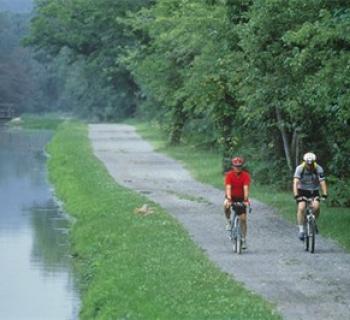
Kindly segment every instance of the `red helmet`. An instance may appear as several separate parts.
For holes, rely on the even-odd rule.
[[[244,163],[244,159],[241,157],[234,157],[232,160],[232,165],[236,167],[239,167],[243,165]]]

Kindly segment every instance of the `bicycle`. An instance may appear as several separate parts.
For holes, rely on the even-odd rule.
[[[242,252],[242,241],[243,235],[241,229],[240,218],[240,214],[244,213],[246,207],[243,202],[233,202],[231,206],[231,223],[230,238],[232,242],[232,246],[233,250],[234,253],[241,254]]]
[[[319,199],[319,197],[312,198],[302,197],[302,200],[305,200],[306,204],[305,213],[304,223],[305,237],[305,251],[310,251],[310,253],[314,253],[315,247],[315,236],[318,231],[316,220],[313,209],[313,201]]]

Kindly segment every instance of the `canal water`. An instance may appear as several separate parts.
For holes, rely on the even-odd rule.
[[[17,129],[8,129],[0,125],[0,295],[0,320],[73,320],[78,319],[79,309],[79,295],[74,283],[74,278],[69,253],[68,230],[69,222],[58,206],[54,199],[53,194],[47,179],[46,160],[44,149],[52,134],[47,131],[28,131]]]

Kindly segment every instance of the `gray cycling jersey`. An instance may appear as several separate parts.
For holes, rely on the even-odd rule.
[[[299,178],[300,180],[298,188],[299,189],[314,191],[315,190],[319,190],[320,186],[320,181],[321,181],[325,180],[323,168],[317,164],[316,163],[316,168],[309,171],[306,166],[302,164],[298,166],[297,167],[295,171],[294,178]]]

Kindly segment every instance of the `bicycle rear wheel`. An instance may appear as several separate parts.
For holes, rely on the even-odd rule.
[[[307,233],[304,239],[305,241],[305,251],[308,251],[309,249],[309,237],[308,233]]]

